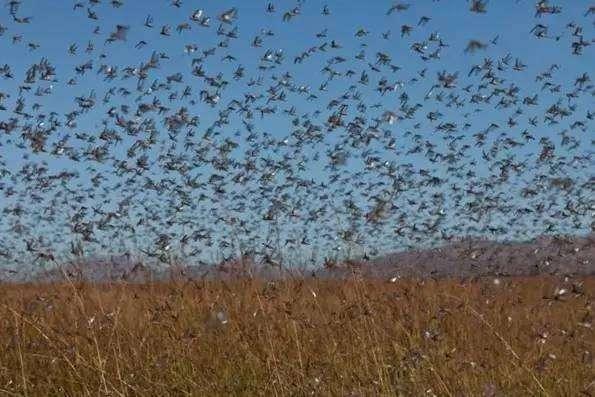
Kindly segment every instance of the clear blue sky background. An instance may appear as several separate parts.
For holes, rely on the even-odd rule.
[[[120,8],[112,8],[106,0],[93,8],[99,17],[98,21],[88,20],[85,8],[73,11],[72,1],[24,1],[19,10],[19,16],[32,16],[32,24],[15,24],[9,16],[7,7],[0,10],[0,24],[8,29],[0,39],[0,64],[9,63],[15,78],[0,81],[0,91],[11,94],[5,105],[12,109],[27,68],[45,56],[56,68],[58,81],[52,84],[52,95],[40,98],[26,93],[28,107],[33,102],[41,103],[43,113],[54,111],[62,115],[76,108],[74,98],[94,90],[100,102],[108,86],[135,87],[135,80],[106,82],[96,71],[101,63],[120,67],[135,66],[147,61],[153,51],[166,52],[171,59],[162,61],[160,69],[151,75],[149,82],[181,71],[186,79],[180,86],[191,85],[195,97],[204,86],[189,74],[192,58],[200,55],[183,53],[185,44],[196,44],[200,51],[216,46],[222,38],[215,35],[218,24],[217,15],[231,7],[238,7],[238,40],[232,40],[227,51],[220,50],[205,62],[204,68],[209,76],[221,71],[231,83],[221,99],[224,104],[246,92],[246,80],[256,76],[260,57],[267,49],[284,51],[287,61],[274,73],[291,72],[296,83],[310,87],[320,98],[310,102],[295,94],[287,105],[296,105],[299,114],[325,108],[328,100],[341,94],[356,81],[364,65],[353,58],[366,42],[367,59],[373,64],[377,50],[388,53],[401,70],[393,75],[383,71],[389,81],[401,80],[404,86],[397,93],[381,97],[372,91],[379,76],[371,76],[370,89],[362,88],[363,98],[369,105],[380,101],[385,109],[397,109],[401,92],[407,92],[413,103],[420,102],[435,81],[436,72],[443,70],[460,73],[460,87],[477,82],[477,78],[466,78],[472,65],[482,63],[484,57],[490,57],[495,61],[510,52],[513,60],[518,57],[527,67],[523,74],[511,71],[501,73],[521,89],[520,98],[539,93],[540,103],[518,119],[515,137],[526,127],[538,137],[548,137],[558,142],[558,133],[593,109],[592,96],[584,95],[573,101],[578,110],[572,118],[551,128],[541,123],[538,129],[527,125],[527,118],[537,114],[542,122],[544,110],[573,88],[574,79],[583,73],[595,70],[593,46],[586,48],[582,56],[572,55],[571,43],[575,40],[566,25],[573,21],[582,26],[585,40],[592,40],[594,30],[593,15],[584,17],[591,1],[561,1],[562,13],[535,18],[535,1],[489,1],[486,14],[470,13],[467,1],[411,1],[407,11],[385,15],[392,1],[304,1],[299,15],[288,23],[282,21],[282,14],[298,5],[289,1],[274,2],[276,13],[265,13],[266,1],[182,1],[181,8],[170,6],[171,2],[162,0],[128,1]],[[429,104],[413,119],[391,125],[395,137],[405,142],[404,132],[420,121],[422,135],[438,145],[443,145],[424,116],[433,108],[445,114],[443,120],[463,125],[462,115],[473,112],[474,107],[452,108]],[[504,126],[516,107],[503,110],[488,106],[466,118],[473,125],[468,134],[484,129],[493,122]],[[446,44],[438,61],[424,62],[410,50],[411,42],[426,40],[431,32],[437,32]],[[318,86],[326,79],[320,71],[331,55],[342,55],[348,61],[335,67],[339,70],[353,69],[358,74],[350,84],[343,77],[329,81],[327,92],[318,92]],[[138,96],[134,92],[127,101],[117,97],[107,106],[102,105],[82,117],[76,131],[96,132],[109,106],[133,101]],[[254,121],[258,129],[279,138],[289,135],[289,118],[280,114],[260,121],[257,114]],[[18,138],[4,136],[0,157],[12,171],[24,165],[23,152],[12,145]],[[535,76],[553,64],[560,66],[553,79],[565,87],[557,96],[541,91],[542,82],[535,81]],[[311,47],[334,39],[344,47],[331,53],[319,53],[299,64],[293,64],[293,57]],[[215,120],[219,110],[199,101],[188,110],[201,118],[201,132]],[[47,160],[52,170],[83,168],[89,164],[41,156],[34,158]],[[103,43],[117,24],[130,25],[127,42]],[[586,132],[574,132],[581,145],[580,153],[591,153],[593,124],[590,120]],[[472,54],[463,53],[468,41],[474,39],[488,43],[498,35],[497,44]],[[211,17],[211,28],[199,27],[187,18],[198,7]],[[560,36],[559,40],[535,38],[530,31],[536,23],[548,24],[550,36]],[[327,173],[313,161],[305,171],[315,179],[325,180]],[[92,59],[95,69],[82,77],[75,76],[74,67]],[[239,63],[245,67],[247,78],[235,83],[230,76]],[[222,134],[234,138],[234,133],[244,128],[235,118]],[[429,166],[423,155],[404,158],[417,168]],[[176,24],[189,21],[193,28],[180,34],[175,31]],[[410,37],[401,38],[400,29],[403,23],[414,27]],[[263,47],[256,49],[249,45],[257,34],[264,38]],[[153,16],[155,28],[149,30],[142,26],[148,13]],[[161,25],[171,25],[171,37],[159,36]],[[521,150],[528,156],[539,150],[536,143]],[[221,62],[222,55],[230,53],[238,60],[230,63]],[[78,45],[78,55],[70,56],[66,51],[71,44]],[[354,35],[360,27],[370,32],[362,40]],[[89,40],[95,44],[95,50],[91,55],[84,52]],[[432,18],[425,26],[416,26],[422,15]],[[22,43],[11,44],[11,36],[23,35]],[[327,28],[327,39],[317,39],[315,34]],[[65,84],[73,76],[80,82],[74,88]],[[26,47],[29,42],[39,43],[40,49],[31,51]],[[135,49],[134,45],[142,39],[148,43],[143,49]],[[361,163],[349,162],[350,172],[356,172]],[[0,208],[10,204],[10,200],[0,195]],[[330,17],[320,13],[325,3],[331,11]],[[479,172],[486,169],[476,151]],[[393,33],[388,41],[380,34],[389,30]],[[0,120],[6,120],[12,115],[0,111]],[[274,37],[266,37],[260,32],[271,29]],[[418,72],[427,67],[426,78],[420,78]],[[98,36],[92,33],[96,25],[101,28]],[[593,171],[582,169],[583,177]],[[105,59],[98,60],[99,53],[105,53]],[[412,83],[411,78],[418,78],[420,82]],[[166,97],[161,101],[169,105]]]

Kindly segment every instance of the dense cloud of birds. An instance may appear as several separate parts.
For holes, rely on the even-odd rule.
[[[465,237],[516,240],[544,234],[583,234],[592,231],[594,210],[592,149],[594,128],[593,41],[595,6],[585,2],[580,14],[568,14],[564,2],[536,1],[509,2],[510,13],[529,9],[533,17],[517,29],[528,46],[546,45],[561,56],[553,65],[506,49],[507,30],[476,38],[463,27],[458,39],[452,41],[435,21],[450,8],[487,21],[496,1],[432,1],[434,15],[418,15],[419,2],[386,2],[385,13],[375,16],[358,15],[361,25],[353,26],[340,19],[352,2],[285,1],[269,2],[207,3],[181,0],[140,3],[129,0],[84,0],[53,5],[64,26],[44,23],[49,16],[37,14],[36,1],[7,0],[0,19],[0,264],[10,271],[25,271],[79,257],[112,254],[136,255],[157,263],[207,263],[246,254],[266,263],[316,263],[327,257],[361,256],[365,258],[396,250],[441,244]],[[582,70],[576,73],[565,64],[580,59]],[[394,27],[380,30],[372,20]],[[52,37],[51,30],[67,32]]]

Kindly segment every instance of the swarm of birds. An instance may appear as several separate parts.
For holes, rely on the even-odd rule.
[[[369,10],[356,2],[312,2],[215,2],[197,10],[190,1],[152,0],[142,7],[130,0],[93,0],[52,3],[50,12],[32,0],[5,0],[0,21],[0,186],[0,268],[19,273],[76,259],[118,252],[158,264],[187,263],[208,264],[244,255],[273,266],[285,263],[319,263],[328,257],[371,257],[392,251],[438,245],[465,237],[516,241],[544,234],[586,234],[595,229],[592,148],[594,136],[594,6],[583,2],[520,1],[376,2]],[[507,32],[474,27],[501,20],[502,9],[522,22]],[[465,40],[448,40],[455,32]]]

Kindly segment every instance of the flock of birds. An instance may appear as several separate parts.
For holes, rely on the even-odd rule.
[[[35,14],[37,1],[5,0],[0,25],[0,268],[10,272],[23,272],[76,258],[110,254],[134,255],[156,263],[211,263],[246,254],[266,264],[320,262],[322,258],[352,256],[367,258],[394,250],[441,244],[460,238],[521,239],[543,234],[582,234],[592,232],[594,207],[592,148],[594,133],[593,34],[595,6],[585,3],[580,15],[566,15],[565,3],[515,1],[503,6],[531,11],[533,19],[520,28],[526,47],[545,46],[561,56],[552,65],[511,52],[502,43],[508,31],[451,42],[433,15],[416,15],[417,2],[387,2],[384,15],[358,16],[361,25],[353,26],[337,17],[337,8],[350,7],[303,0],[228,5],[221,1],[201,9],[191,0],[159,0],[152,16],[130,0],[82,0],[54,5],[66,26],[42,25],[47,16]],[[494,0],[457,1],[457,12],[488,20]],[[584,69],[572,76],[565,64],[579,59]],[[434,1],[432,8],[437,15],[455,4]],[[68,30],[70,24],[73,31],[53,40],[52,29]],[[396,27],[376,32],[375,25]]]

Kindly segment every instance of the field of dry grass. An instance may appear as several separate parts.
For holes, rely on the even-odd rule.
[[[373,395],[452,396],[562,396],[595,395],[594,340],[591,316],[595,279],[565,281],[558,278],[537,277],[521,279],[481,280],[397,281],[309,279],[268,282],[254,280],[181,282],[137,285],[39,284],[0,286],[0,395],[69,395],[156,396],[179,395],[298,395],[369,396]]]

